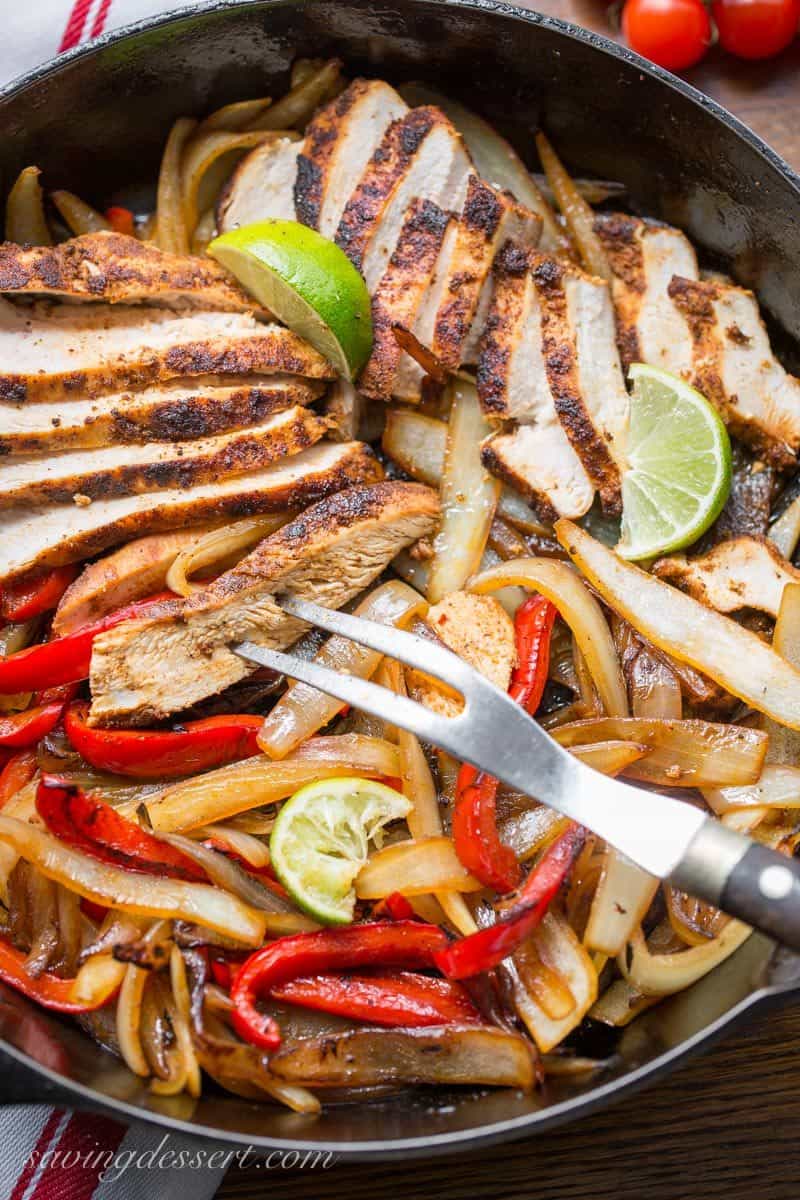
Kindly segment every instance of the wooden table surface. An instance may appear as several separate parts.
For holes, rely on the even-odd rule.
[[[266,1171],[255,1167],[229,1172],[218,1200],[342,1200],[529,1200],[740,1200],[798,1200],[800,1189],[797,1129],[800,1122],[800,1007],[766,1015],[748,1037],[738,1034],[656,1086],[583,1121],[543,1135],[470,1154],[408,1163],[340,1165],[325,1171],[296,1172]],[[800,38],[781,58],[760,65],[734,61],[716,50],[686,77],[731,110],[773,146],[795,169],[800,170]],[[523,4],[608,34],[602,0],[547,0]]]

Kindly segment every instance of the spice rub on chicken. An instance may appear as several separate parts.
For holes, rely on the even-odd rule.
[[[424,485],[387,481],[370,486],[347,489],[313,507],[263,541],[248,557],[200,593],[184,601],[165,602],[160,614],[149,620],[126,623],[94,641],[91,677],[92,704],[91,719],[95,724],[142,725],[183,710],[243,678],[252,669],[229,648],[244,639],[278,650],[287,647],[302,634],[304,623],[286,615],[275,602],[275,594],[285,591],[336,609],[370,584],[401,549],[433,531],[439,514],[438,496]]]

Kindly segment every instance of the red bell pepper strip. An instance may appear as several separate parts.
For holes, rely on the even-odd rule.
[[[281,1036],[277,1022],[256,1007],[258,996],[267,996],[275,989],[297,978],[356,967],[388,966],[415,968],[432,966],[435,952],[447,946],[447,936],[438,926],[417,922],[389,922],[366,924],[287,936],[270,943],[250,956],[236,973],[231,992],[233,1007],[231,1017],[234,1028],[240,1037],[266,1051],[274,1052],[280,1046]]]
[[[112,206],[107,208],[104,214],[106,220],[109,224],[114,232],[130,236],[134,236],[135,232],[134,215],[130,209],[122,206]]]
[[[515,618],[515,631],[517,663],[513,671],[508,694],[523,707],[530,715],[534,715],[541,702],[549,671],[550,644],[553,627],[558,612],[555,606],[541,595],[535,594],[527,598],[517,611]]]
[[[91,728],[87,722],[89,705],[82,702],[71,705],[66,714],[64,728],[68,739],[81,756],[97,769],[139,778],[177,777],[192,774],[259,754],[256,737],[263,724],[263,718],[250,715],[225,715],[194,721],[173,730],[123,730]]]
[[[34,978],[25,968],[26,954],[0,938],[0,979],[7,984],[44,1007],[66,1013],[80,1013],[99,1008],[109,1000],[117,989],[116,987],[106,995],[99,996],[93,1004],[77,1003],[70,998],[75,979],[63,979],[46,971]]]
[[[513,851],[501,842],[496,825],[496,800],[498,780],[468,764],[463,764],[458,776],[452,831],[457,854],[462,864],[487,887],[501,893],[512,890],[519,883],[520,869]],[[540,703],[548,675],[550,638],[557,613],[555,606],[540,595],[531,595],[518,609],[515,621],[517,664],[512,675],[509,694],[533,716]]]
[[[60,720],[64,704],[54,703],[31,708],[23,712],[0,715],[0,746],[6,747],[19,748],[36,744],[57,725]]]
[[[411,972],[397,972],[372,975],[364,974],[335,975],[324,974],[294,979],[271,989],[270,995],[273,1000],[384,1026],[420,1027],[453,1024],[479,1024],[482,1019],[464,988],[453,981]]]
[[[501,842],[496,825],[496,797],[498,786],[498,780],[468,764],[463,764],[459,772],[456,787],[456,800],[453,815],[452,832],[457,854],[463,866],[486,886],[500,893],[508,892],[516,886],[520,878],[520,867],[513,850]]]
[[[23,787],[33,778],[37,768],[36,754],[30,750],[22,750],[11,757],[4,766],[0,775],[0,810]]]
[[[124,621],[146,616],[150,610],[167,599],[174,598],[173,593],[164,593],[159,596],[130,604],[62,638],[28,648],[0,660],[0,694],[15,694],[55,687],[87,678],[89,674],[92,646],[96,636]]]
[[[415,915],[413,907],[407,897],[399,892],[392,892],[372,907],[372,919],[383,919],[387,917],[395,921],[404,920],[413,920]]]
[[[96,859],[140,873],[154,874],[198,882],[208,882],[204,871],[182,852],[167,844],[125,818],[113,808],[96,800],[65,780],[44,774],[37,789],[36,802],[37,811],[49,830],[59,839]]]
[[[3,587],[0,602],[0,616],[10,622],[24,622],[56,608],[64,593],[77,576],[78,570],[76,565],[71,564],[54,568],[43,575],[39,575],[24,582],[7,584]]]
[[[567,877],[571,867],[583,847],[586,835],[584,828],[571,823],[565,832],[553,843],[530,873],[513,906],[493,925],[458,940],[434,955],[435,964],[450,979],[466,978],[491,969],[516,950],[538,925]]]

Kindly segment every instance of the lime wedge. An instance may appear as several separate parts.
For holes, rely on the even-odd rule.
[[[363,278],[340,248],[314,230],[296,222],[283,220],[270,220],[232,230],[214,239],[208,247],[209,254],[231,271],[245,288],[283,323],[322,353],[342,376],[353,380],[371,353],[373,339],[370,298]]]
[[[629,466],[622,483],[623,512],[618,553],[627,559],[638,560],[682,549],[696,541],[718,517],[730,491],[732,463],[730,442],[725,426],[713,406],[695,389],[666,371],[642,364],[633,364],[628,375],[633,383],[627,453]]]
[[[352,921],[356,897],[353,883],[367,860],[370,841],[379,840],[383,828],[388,822],[405,817],[413,806],[402,794],[378,782],[358,777],[339,777],[308,784],[295,793],[281,808],[270,835],[270,859],[276,874],[297,905],[323,924],[343,924]]]

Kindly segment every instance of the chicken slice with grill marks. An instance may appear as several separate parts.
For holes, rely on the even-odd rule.
[[[390,85],[380,80],[356,79],[337,97],[317,113],[306,129],[305,139],[297,161],[297,173],[294,188],[294,200],[297,219],[329,238],[334,237],[346,204],[390,124],[408,112],[408,106]]]
[[[326,433],[326,423],[309,410],[298,406],[280,412],[254,427],[213,437],[181,442],[157,442],[114,446],[91,450],[76,450],[54,455],[11,460],[0,468],[0,510],[23,506],[69,503],[76,495],[93,500],[185,488],[259,470],[280,459],[289,457],[317,443]]]
[[[308,405],[321,396],[324,384],[299,377],[277,375],[227,381],[223,376],[187,384],[180,380],[138,392],[118,393],[85,400],[58,401],[51,403],[0,403],[0,456],[33,454],[152,441],[179,441],[204,437],[261,423],[274,414],[297,405]]]
[[[700,601],[722,613],[731,613],[747,607],[777,616],[784,588],[789,584],[800,582],[800,571],[791,565],[768,539],[745,535],[718,544],[704,555],[692,558],[681,555],[668,556],[657,561],[652,568],[654,574]]]
[[[424,485],[387,481],[372,486],[353,488],[330,497],[264,540],[249,556],[199,594],[183,601],[166,601],[159,614],[146,621],[127,622],[94,641],[91,672],[92,724],[142,725],[178,712],[244,678],[253,668],[232,652],[229,646],[245,639],[279,650],[299,639],[305,624],[286,615],[275,603],[275,594],[283,591],[336,609],[367,587],[402,548],[432,532],[439,514],[438,496]]]
[[[219,197],[216,213],[216,224],[220,233],[267,219],[295,220],[294,190],[299,156],[303,145],[300,139],[282,138],[263,143],[241,159]]]
[[[17,295],[32,294],[73,300],[128,304],[145,303],[174,309],[191,308],[238,312],[264,312],[260,305],[221,267],[211,259],[171,254],[131,236],[102,231],[76,237],[54,247],[30,247],[7,242],[0,245],[0,292]]]
[[[372,295],[394,252],[409,205],[415,199],[430,200],[443,208],[459,211],[462,205],[472,162],[459,134],[441,111],[433,107],[421,107],[410,111],[390,125],[350,197],[340,220],[335,239],[364,277],[369,291]]]
[[[103,500],[37,507],[4,515],[3,536],[0,540],[0,582],[32,573],[38,569],[87,558],[131,538],[232,517],[299,509],[345,487],[381,478],[382,470],[369,448],[358,442],[336,444],[323,441],[298,454],[282,460],[262,470],[189,488],[139,494]]]
[[[692,338],[692,357],[681,372],[717,409],[731,431],[775,467],[786,469],[795,467],[800,446],[800,381],[788,373],[774,356],[754,293],[730,284],[709,280],[698,281],[675,276],[669,285],[668,294],[687,319]]]
[[[395,336],[394,327],[414,328],[416,315],[421,305],[426,303],[437,267],[455,227],[455,218],[430,200],[415,200],[410,207],[394,252],[373,296],[372,305],[373,329],[373,347],[370,357],[359,378],[359,391],[369,398],[387,401],[394,395],[403,395],[398,371],[405,356]]]
[[[223,374],[288,373],[315,378],[333,378],[334,371],[323,356],[289,330],[277,325],[259,323],[249,314],[198,311],[179,315],[159,309],[127,306],[82,306],[41,303],[26,309],[0,299],[0,401],[39,401],[91,397],[128,387],[142,387],[172,379]]]
[[[595,229],[601,240],[613,273],[612,292],[616,314],[619,351],[625,371],[634,362],[644,362],[679,375],[685,371],[692,358],[692,337],[686,318],[669,294],[668,288],[674,274],[691,280],[699,278],[696,254],[689,240],[676,228],[618,213],[603,213],[596,216]]]
[[[543,519],[551,521],[558,515],[582,516],[591,507],[595,489],[581,461],[570,442],[559,419],[546,368],[542,302],[533,278],[531,254],[511,241],[501,251],[494,266],[494,291],[479,358],[477,385],[482,407],[488,417],[514,421],[513,425],[490,437],[483,445],[482,456],[486,468],[521,492],[538,510]]]

